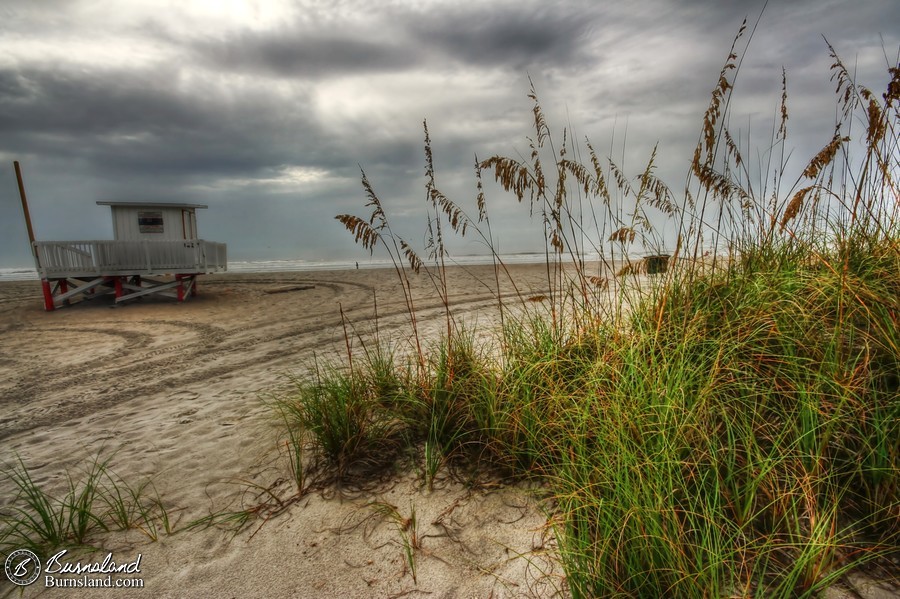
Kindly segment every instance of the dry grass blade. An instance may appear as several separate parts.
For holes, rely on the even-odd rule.
[[[404,240],[400,240],[400,247],[410,266],[414,272],[418,274],[423,265],[423,261],[421,259],[411,246]]]
[[[539,146],[535,146],[534,142],[530,140],[531,156],[534,175],[533,179],[534,183],[534,187],[532,190],[532,200],[533,202],[535,192],[540,195],[545,195],[546,182],[538,149]]]
[[[868,119],[867,142],[870,147],[879,143],[885,136],[887,129],[887,121],[885,112],[882,111],[881,106],[875,98],[873,94],[867,89],[863,89],[863,93],[868,101],[867,113]]]
[[[467,229],[470,225],[469,219],[461,208],[448,198],[441,192],[435,188],[430,189],[431,200],[436,203],[447,217],[452,230],[462,236],[465,236]]]
[[[626,197],[634,195],[632,188],[626,177],[615,163],[610,159],[608,159],[611,172],[618,188]]]
[[[701,157],[705,151],[705,164],[712,164],[716,145],[718,140],[717,125],[722,115],[723,104],[733,86],[728,79],[728,72],[737,68],[736,62],[738,58],[735,48],[746,29],[748,23],[745,19],[733,41],[728,57],[719,75],[718,82],[712,93],[709,106],[703,118],[701,139],[695,150],[693,161],[695,168],[699,167],[701,163]]]
[[[594,172],[593,185],[590,192],[595,195],[601,198],[604,204],[608,206],[611,200],[609,193],[608,188],[604,174],[600,165],[600,161],[591,143],[587,140],[586,144],[589,151],[591,162]]]
[[[782,67],[782,93],[780,107],[780,122],[777,137],[783,140],[787,138],[787,123],[788,119],[787,100],[786,77],[786,69]]]
[[[361,168],[361,180],[367,198],[366,207],[372,206],[373,210],[368,223],[373,225],[378,229],[384,228],[386,224],[386,217],[380,201],[375,193],[374,189],[363,170]],[[375,225],[376,221],[379,224]]]
[[[815,155],[801,174],[808,179],[815,179],[823,169],[832,162],[842,144],[850,141],[850,137],[842,137],[839,132],[834,135],[833,140]]]
[[[371,224],[363,219],[353,215],[343,214],[334,217],[341,222],[350,233],[354,235],[355,242],[360,244],[372,254],[376,245],[380,239],[380,234]]]
[[[735,165],[740,166],[743,162],[741,154],[728,129],[723,130],[726,145],[727,154],[734,159]]]
[[[562,235],[559,227],[554,227],[550,233],[549,240],[552,247],[557,253],[561,253],[565,251],[565,248]]]
[[[900,67],[893,67],[888,69],[888,70],[892,77],[889,83],[886,91],[883,96],[886,104],[886,108],[892,107],[894,100],[900,100]]]
[[[596,287],[600,290],[604,290],[608,289],[609,283],[608,279],[606,277],[590,276],[589,281]]]
[[[556,192],[554,198],[554,207],[557,212],[561,210],[567,194],[566,183],[566,176],[567,170],[565,166],[566,144],[567,135],[564,130],[563,139],[563,144],[560,151],[557,163],[557,177]]]
[[[483,168],[492,169],[495,175],[495,179],[505,191],[510,191],[514,193],[518,201],[521,202],[525,196],[526,191],[530,189],[533,181],[527,166],[512,158],[498,156],[494,156],[484,161],[481,165]]]
[[[633,242],[635,238],[636,233],[633,227],[623,227],[612,233],[608,239],[608,241],[616,242],[620,243]]]
[[[482,168],[476,154],[475,161],[475,166],[476,186],[477,192],[476,203],[478,211],[478,222],[484,222],[487,218],[486,202],[483,189],[482,176]]]
[[[528,96],[534,103],[533,107],[534,123],[537,136],[537,147],[543,147],[544,140],[549,136],[549,129],[539,102],[537,96],[533,81],[529,77],[530,89]]]
[[[808,194],[815,186],[810,186],[801,189],[793,196],[784,213],[780,222],[781,229],[783,230],[789,221],[795,218],[799,213],[803,205],[805,199]]]
[[[652,194],[649,204],[670,216],[674,216],[677,211],[677,206],[674,195],[665,183],[652,174],[648,176],[648,189]]]
[[[582,188],[585,195],[591,194],[592,182],[591,176],[587,168],[583,164],[570,160],[566,159],[559,162],[560,169],[569,173],[574,177],[580,188]]]
[[[726,177],[709,166],[705,164],[695,165],[694,172],[698,178],[698,180],[703,187],[713,192],[713,196],[719,198],[724,201],[735,196],[740,199],[741,203],[743,204],[753,199],[750,196],[741,186],[737,185]]]
[[[646,272],[646,262],[642,260],[639,262],[628,262],[622,266],[616,274],[617,277],[621,277],[631,275],[638,275]]]
[[[660,179],[653,174],[655,167],[658,145],[653,148],[651,156],[644,171],[640,177],[640,191],[636,199],[636,204],[640,203],[646,195],[648,196],[647,203],[651,206],[662,211],[667,215],[671,216],[675,215],[677,208],[674,197],[667,185]]]
[[[428,185],[433,185],[434,181],[434,173],[433,154],[431,146],[430,136],[427,124],[427,120],[422,122],[425,136],[424,141],[425,146],[424,147],[426,167],[426,177],[428,180]]]
[[[842,104],[845,117],[854,109],[858,101],[858,96],[854,93],[855,89],[852,76],[839,57],[836,51],[831,44],[826,41],[829,51],[830,56],[834,61],[830,68],[833,71],[831,79],[837,81],[835,92],[839,97]]]

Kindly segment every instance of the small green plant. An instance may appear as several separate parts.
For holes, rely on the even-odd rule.
[[[267,405],[276,413],[286,435],[283,445],[288,461],[289,470],[298,496],[304,495],[310,484],[307,467],[304,461],[304,448],[306,443],[302,423],[298,421],[298,416],[295,403],[276,398]]]
[[[89,534],[98,528],[105,530],[107,526],[91,511],[102,474],[101,464],[95,460],[84,481],[78,485],[67,472],[67,490],[63,499],[57,500],[34,482],[28,469],[19,457],[17,465],[4,471],[3,475],[13,482],[17,491],[16,497],[3,516],[3,529],[2,538],[5,551],[18,547],[28,548],[43,557],[45,550],[67,545],[83,545]]]
[[[417,523],[415,506],[410,505],[410,514],[408,518],[401,514],[396,506],[382,501],[373,501],[365,505],[376,515],[383,520],[392,523],[400,536],[400,545],[402,549],[405,562],[413,579],[414,583],[417,583],[417,554],[421,547],[421,539]]]
[[[167,510],[149,480],[134,488],[109,469],[109,459],[101,460],[98,454],[77,479],[71,472],[66,471],[66,488],[61,498],[52,495],[34,481],[28,468],[20,458],[15,465],[6,467],[2,473],[13,485],[17,492],[12,501],[0,513],[0,550],[5,553],[17,548],[26,548],[43,557],[57,548],[88,546],[96,534],[114,529],[119,530],[138,529],[154,541],[158,538],[160,526],[169,535],[172,531]]]
[[[105,515],[112,525],[120,530],[135,529],[140,531],[153,541],[158,540],[161,531],[170,536],[173,530],[168,511],[151,480],[146,480],[136,487],[107,469],[103,472],[106,483],[101,486],[98,492],[99,499],[106,506]]]

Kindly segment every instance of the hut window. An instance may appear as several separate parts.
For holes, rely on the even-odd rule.
[[[140,233],[163,233],[164,231],[162,212],[158,211],[142,211],[138,213],[138,223]]]

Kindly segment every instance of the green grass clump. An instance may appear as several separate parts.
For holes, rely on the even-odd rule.
[[[290,448],[298,467],[302,462],[302,439],[307,436],[313,439],[319,455],[341,475],[352,469],[368,469],[382,467],[392,461],[400,446],[401,424],[382,399],[385,381],[378,379],[376,371],[369,379],[353,373],[347,374],[334,369],[319,373],[314,385],[298,384],[298,395],[289,401],[280,400],[277,404],[291,434]]]
[[[66,471],[66,489],[61,496],[53,495],[35,482],[25,464],[19,459],[18,463],[3,470],[2,475],[9,480],[17,491],[11,502],[0,510],[0,554],[5,555],[18,548],[29,549],[43,559],[59,548],[89,547],[98,533],[114,530],[137,529],[155,541],[162,530],[168,534],[172,532],[168,512],[149,480],[135,488],[110,470],[108,461],[95,457],[78,478]]]
[[[680,199],[654,176],[656,152],[640,175],[629,179],[611,159],[604,165],[588,142],[586,165],[568,157],[583,154],[567,140],[556,148],[533,89],[535,129],[529,160],[496,156],[477,163],[477,217],[471,217],[436,188],[432,153],[426,126],[428,258],[423,259],[393,231],[371,183],[362,175],[372,217],[337,217],[366,249],[387,250],[403,285],[412,333],[412,357],[405,361],[380,348],[361,366],[348,352],[349,367],[297,384],[295,425],[311,439],[311,450],[342,468],[353,455],[396,457],[396,442],[417,449],[426,486],[450,463],[471,471],[540,480],[550,499],[550,520],[573,597],[814,596],[852,570],[881,567],[876,576],[897,580],[898,572],[885,557],[900,554],[900,227],[898,117],[900,67],[888,69],[891,79],[882,97],[856,84],[832,49],[840,115],[833,137],[810,161],[788,193],[781,188],[786,162],[759,173],[758,187],[726,125],[730,96],[740,63],[733,46],[707,109],[685,190]],[[481,178],[482,169],[493,171],[498,185],[524,202],[544,223],[548,296],[543,309],[521,297],[512,303],[501,294],[500,277],[509,274],[494,247]],[[476,232],[493,252],[501,334],[487,341],[466,331],[451,310],[444,242],[446,232]],[[422,343],[409,279],[424,269],[445,307],[446,332],[432,348]],[[660,218],[678,232],[666,273],[650,276],[632,256],[636,247],[663,254]],[[768,156],[784,155],[788,98],[784,91]],[[583,261],[587,249],[601,256],[598,271]]]
[[[843,572],[848,559],[859,563],[896,549],[900,535],[897,486],[900,449],[900,391],[887,373],[897,371],[896,313],[876,310],[875,303],[896,300],[870,291],[897,284],[899,273],[877,268],[852,273],[855,295],[870,298],[861,306],[831,268],[819,265],[806,266],[787,260],[763,270],[737,264],[726,272],[694,279],[690,285],[667,287],[632,316],[632,333],[608,353],[612,358],[593,379],[596,391],[576,401],[582,413],[600,405],[566,441],[572,444],[550,479],[560,501],[562,554],[576,595],[703,596],[711,591],[784,596],[820,591]]]

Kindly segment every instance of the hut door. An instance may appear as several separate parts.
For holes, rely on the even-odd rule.
[[[196,219],[194,211],[182,209],[183,239],[197,239],[196,223]]]

